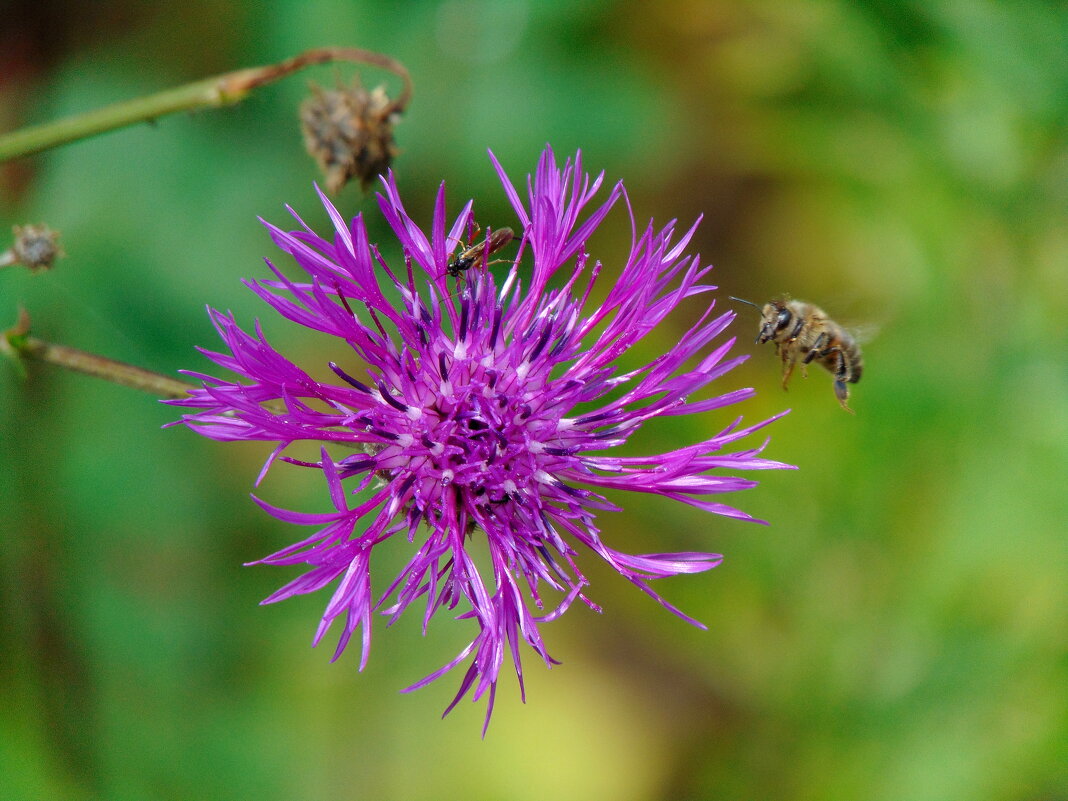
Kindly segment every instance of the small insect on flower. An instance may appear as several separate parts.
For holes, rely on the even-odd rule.
[[[209,312],[226,348],[206,355],[237,377],[221,378],[195,372],[204,385],[172,404],[189,410],[181,422],[205,436],[222,441],[260,440],[274,444],[263,471],[280,462],[321,473],[333,509],[308,514],[257,501],[273,517],[316,530],[259,562],[305,569],[270,597],[268,603],[333,587],[313,641],[318,644],[335,622],[340,626],[335,659],[359,631],[362,669],[370,653],[372,620],[383,615],[390,623],[413,609],[425,630],[443,616],[455,618],[470,638],[454,658],[407,689],[421,688],[461,664],[467,665],[451,709],[464,695],[487,699],[487,725],[502,667],[511,661],[522,690],[524,645],[552,666],[542,630],[576,602],[594,608],[581,557],[596,557],[676,616],[701,627],[649,585],[656,579],[711,570],[723,556],[701,551],[666,552],[666,542],[699,532],[648,531],[652,553],[623,553],[601,529],[598,515],[618,511],[624,496],[659,496],[721,517],[755,520],[721,498],[757,484],[740,472],[792,467],[761,456],[765,444],[739,442],[782,415],[746,425],[735,411],[717,424],[717,416],[755,392],[724,384],[723,376],[747,357],[731,356],[733,312],[716,309],[707,264],[686,252],[697,228],[638,226],[621,182],[594,203],[604,178],[584,173],[579,155],[561,165],[547,148],[520,192],[496,159],[491,160],[519,225],[492,231],[476,243],[456,245],[474,226],[471,200],[450,221],[442,184],[429,226],[419,226],[407,213],[392,173],[384,177],[377,205],[391,233],[381,247],[370,242],[363,214],[348,221],[322,196],[332,226],[320,236],[300,220],[294,232],[267,224],[273,241],[306,275],[297,280],[268,262],[274,276],[247,285],[282,316],[344,345],[345,362],[300,366],[271,347],[260,324],[245,332],[230,313]],[[587,252],[589,239],[617,203],[632,222],[629,240],[607,270]],[[635,452],[630,435],[667,422],[669,430],[694,432],[691,439]],[[515,238],[522,242],[502,277],[476,267]],[[382,547],[388,540],[407,554],[399,574],[383,579]],[[300,443],[316,445],[315,462],[288,455]],[[695,298],[704,311],[688,320],[677,307]],[[670,345],[641,359],[659,341]],[[649,336],[675,323],[664,336]]]
[[[474,267],[485,265],[487,257],[504,248],[514,237],[513,229],[505,227],[495,230],[488,230],[486,238],[468,245],[467,247],[449,261],[446,270],[449,276],[457,278],[464,272]]]
[[[860,349],[853,336],[818,307],[803,301],[784,298],[770,301],[763,306],[761,324],[756,343],[760,345],[773,340],[784,365],[783,386],[785,390],[795,365],[800,359],[802,375],[807,377],[806,366],[815,360],[834,375],[834,389],[836,397],[844,410],[854,413],[847,405],[849,393],[846,383],[857,383],[862,375],[863,361]],[[731,299],[761,309],[754,303],[731,295]]]

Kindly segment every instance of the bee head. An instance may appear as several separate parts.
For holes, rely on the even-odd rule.
[[[749,305],[759,310],[761,314],[761,325],[755,343],[762,344],[770,340],[778,330],[782,329],[789,322],[790,314],[785,305],[784,301],[776,300],[770,301],[762,307],[750,301],[732,296],[728,296],[733,300]]]

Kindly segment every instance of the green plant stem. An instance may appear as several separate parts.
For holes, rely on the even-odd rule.
[[[186,397],[195,386],[166,375],[147,370],[63,345],[54,344],[30,336],[28,332],[29,318],[23,311],[15,328],[3,333],[0,337],[0,350],[14,357],[28,359],[52,364],[156,395],[160,397],[174,399]]]
[[[188,397],[198,386],[175,378],[67,346],[46,342],[30,335],[30,318],[25,309],[20,309],[16,325],[6,331],[0,331],[0,355],[10,356],[24,375],[24,360],[32,360],[50,364],[146,392],[164,399],[179,399]],[[279,402],[263,402],[263,409],[275,415],[287,414],[286,406]],[[365,447],[358,443],[340,442],[340,446],[361,450]],[[235,416],[231,410],[224,416]]]
[[[0,136],[0,162],[33,154],[57,146],[137,123],[151,121],[170,113],[231,105],[240,102],[254,89],[287,76],[307,66],[335,61],[349,61],[374,65],[395,73],[404,81],[402,92],[393,103],[393,112],[402,112],[411,98],[411,79],[403,65],[388,56],[357,48],[321,48],[305,52],[277,64],[240,70],[112,105],[69,118],[22,129]]]
[[[46,342],[33,337],[25,337],[16,349],[21,356],[52,364],[156,395],[163,398],[185,398],[195,386],[167,376],[66,346]]]
[[[241,100],[248,93],[226,94],[217,77],[108,106],[76,116],[19,130],[0,137],[0,161],[32,154],[57,146],[143,121],[151,121],[158,117],[179,111],[232,104]]]

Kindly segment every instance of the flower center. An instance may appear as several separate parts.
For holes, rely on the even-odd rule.
[[[466,504],[485,507],[503,504],[537,490],[552,468],[547,462],[560,460],[548,443],[560,444],[559,417],[544,394],[544,377],[530,370],[529,363],[498,368],[490,354],[477,360],[462,354],[441,355],[436,361],[437,370],[423,371],[406,389],[405,396],[390,395],[379,413],[390,417],[376,422],[379,430],[402,433],[375,456],[375,468],[395,481],[412,483],[415,503],[423,509],[439,500],[448,487],[459,490]]]

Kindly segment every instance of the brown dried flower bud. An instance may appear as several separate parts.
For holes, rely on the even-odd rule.
[[[43,224],[28,224],[21,226],[17,225],[13,227],[14,242],[10,248],[0,255],[0,266],[22,264],[34,272],[51,268],[56,259],[66,255],[58,242],[59,234]]]
[[[351,87],[341,87],[331,90],[312,85],[313,96],[303,102],[300,109],[300,119],[306,148],[318,163],[324,174],[328,192],[335,194],[353,177],[358,177],[364,190],[377,175],[386,171],[396,153],[393,137],[393,125],[398,109],[381,86],[370,92],[364,89],[357,79]]]

